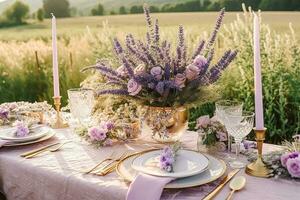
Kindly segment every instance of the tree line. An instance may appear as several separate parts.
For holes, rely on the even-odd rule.
[[[260,9],[266,11],[300,11],[300,0],[192,0],[184,3],[170,4],[166,4],[159,6],[151,5],[149,10],[153,13],[158,12],[188,12],[211,11],[218,11],[222,8],[225,7],[227,11],[240,11],[242,2],[246,4],[244,5],[250,6],[255,10]],[[42,22],[44,18],[50,18],[52,13],[58,18],[69,17],[77,15],[77,8],[71,8],[68,0],[43,0],[43,6],[30,16]],[[15,25],[26,24],[26,18],[29,18],[30,11],[29,6],[25,4],[22,1],[18,0],[4,11],[2,16],[0,18],[0,27],[13,26]],[[108,14],[112,15],[117,14],[132,14],[143,13],[143,5],[134,5],[130,7],[121,6],[117,11],[112,10],[107,12],[102,4],[99,4],[90,10],[90,15],[96,16]]]

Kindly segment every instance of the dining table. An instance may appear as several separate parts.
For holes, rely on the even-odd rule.
[[[143,139],[124,142],[119,142],[111,146],[97,148],[77,135],[72,128],[66,128],[64,129],[56,129],[56,135],[52,138],[46,141],[30,145],[14,147],[0,147],[0,192],[4,194],[7,200],[125,200],[130,183],[126,181],[115,172],[109,174],[105,176],[100,176],[82,172],[94,166],[102,160],[109,157],[115,152],[136,152],[152,148],[160,148],[164,145]],[[235,193],[232,199],[245,200],[300,200],[300,182],[292,179],[268,178],[263,178],[248,176],[242,168],[238,174],[246,177],[246,186],[242,190]],[[177,200],[198,200],[203,198],[208,194],[219,184],[221,179],[212,183],[196,187],[181,189],[165,189],[162,194],[161,199],[166,200],[172,199]],[[19,155],[23,153],[58,141],[71,141],[55,152],[46,152],[30,159],[25,159]],[[180,138],[185,149],[197,150],[197,133],[192,131],[188,131]],[[219,200],[224,200],[230,191],[228,183],[214,199]],[[280,146],[264,144],[264,152],[272,151],[280,149]],[[214,155],[221,159],[225,159],[224,153]],[[227,172],[232,170],[227,163]],[[145,190],[152,189],[149,185]]]

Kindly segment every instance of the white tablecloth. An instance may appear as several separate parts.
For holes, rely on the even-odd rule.
[[[86,175],[80,172],[93,166],[101,160],[111,155],[113,151],[124,151],[125,149],[135,151],[150,148],[154,144],[144,142],[123,144],[116,145],[112,147],[105,147],[97,149],[82,140],[69,129],[58,130],[56,137],[41,143],[32,145],[17,147],[4,147],[0,148],[0,190],[6,195],[8,200],[124,200],[126,196],[128,185],[115,172],[104,177],[92,175]],[[256,178],[246,175],[243,170],[239,173],[247,177],[247,184],[245,189],[235,194],[235,199],[244,200],[254,200],[258,199],[271,200],[300,200],[300,183],[295,181]],[[65,140],[70,138],[73,142],[65,145],[61,150],[57,152],[44,154],[32,159],[25,159],[20,157],[21,153],[52,143],[58,140]],[[178,190],[168,190],[163,193],[162,199],[198,199],[202,195],[206,188],[200,187]],[[183,141],[190,149],[196,149],[196,134],[192,132],[188,132],[183,136]],[[224,199],[230,190],[227,185],[215,199]]]

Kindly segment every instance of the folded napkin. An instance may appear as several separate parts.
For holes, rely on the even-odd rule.
[[[128,191],[126,200],[159,200],[161,196],[164,186],[168,183],[175,179],[174,178],[153,176],[145,174],[139,174],[132,183],[131,183]]]
[[[10,141],[4,140],[0,140],[0,148],[4,145]]]

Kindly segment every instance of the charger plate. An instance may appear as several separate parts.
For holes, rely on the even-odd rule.
[[[49,127],[49,132],[44,136],[36,140],[29,141],[25,142],[11,142],[7,143],[4,145],[3,146],[11,147],[14,146],[20,146],[32,144],[41,142],[47,140],[51,138],[56,134],[54,130],[50,128]]]
[[[209,183],[214,181],[222,176],[226,171],[226,165],[224,161],[216,158],[212,156],[205,154],[204,154],[208,159],[209,160],[209,164],[208,169],[201,173],[196,175],[184,178],[180,178],[173,181],[169,183],[165,186],[165,188],[172,189],[176,189],[194,187]],[[155,150],[148,150],[146,151],[140,152],[129,156],[125,158],[119,162],[116,168],[116,171],[120,177],[129,182],[133,181],[139,172],[135,170],[131,167],[132,162],[135,157],[146,152],[153,151]]]
[[[162,150],[152,151],[144,153],[139,155],[134,158],[132,164],[132,168],[140,172],[151,175],[156,176],[166,177],[179,178],[183,178],[199,174],[206,170],[208,166],[209,162],[207,157],[200,153],[194,151],[181,149],[177,152],[176,161],[173,166],[173,172],[168,172],[160,169],[159,165],[160,161],[160,157]]]

